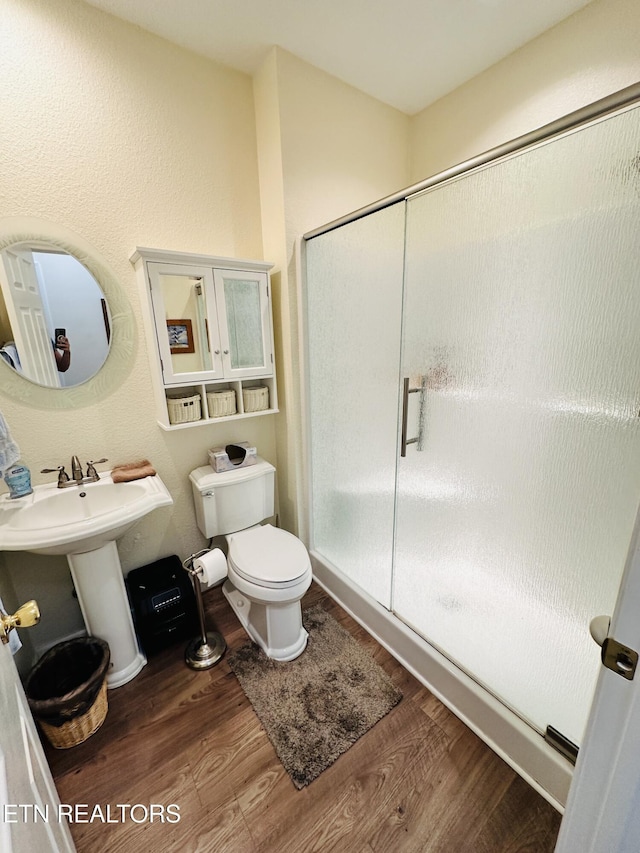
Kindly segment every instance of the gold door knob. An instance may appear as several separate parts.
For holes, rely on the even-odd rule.
[[[16,627],[30,627],[37,624],[40,620],[40,613],[38,605],[35,600],[31,600],[22,605],[11,617],[0,610],[0,638],[3,644],[9,643],[9,632]]]

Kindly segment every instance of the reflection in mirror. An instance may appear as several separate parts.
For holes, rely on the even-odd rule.
[[[207,334],[208,330],[205,286],[202,277],[178,274],[167,274],[161,273],[160,278],[166,315],[166,323],[172,362],[172,369],[175,374],[210,370],[212,366],[211,351]]]
[[[111,335],[109,310],[103,293],[95,278],[77,258],[56,246],[45,243],[19,243],[3,248],[0,270],[0,356],[17,372],[34,383],[52,388],[66,388],[80,385],[95,375],[103,365],[108,355]]]

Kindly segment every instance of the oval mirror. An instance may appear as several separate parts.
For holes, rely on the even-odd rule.
[[[34,383],[50,388],[71,388],[86,382],[102,368],[108,356],[111,338],[111,319],[105,295],[92,273],[71,253],[52,243],[29,241],[5,246],[1,251],[0,278],[0,357],[19,374]]]

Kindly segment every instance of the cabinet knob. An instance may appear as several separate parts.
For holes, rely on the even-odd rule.
[[[215,349],[217,350],[214,350],[214,354],[218,355],[220,354],[220,350],[219,349]]]
[[[226,349],[222,352],[226,355],[228,355],[229,354],[229,350]]]

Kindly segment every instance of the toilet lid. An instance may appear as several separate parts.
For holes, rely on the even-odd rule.
[[[290,533],[267,524],[234,534],[230,539],[228,559],[234,570],[247,581],[271,588],[291,586],[310,569],[310,562],[307,550],[301,541]]]

